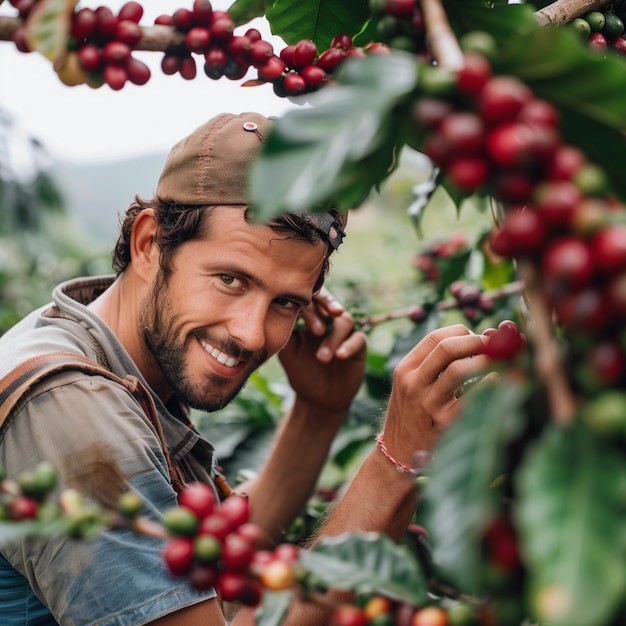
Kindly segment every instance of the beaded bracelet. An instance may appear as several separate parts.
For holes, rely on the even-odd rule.
[[[378,446],[383,454],[387,459],[395,468],[399,473],[405,473],[413,475],[415,475],[417,471],[397,461],[391,454],[387,448],[384,441],[383,436],[382,430],[377,436],[376,441]]]

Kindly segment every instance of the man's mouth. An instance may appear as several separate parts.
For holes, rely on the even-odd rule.
[[[221,351],[201,339],[200,342],[205,351],[208,353],[220,363],[228,367],[234,367],[238,365],[241,361]]]

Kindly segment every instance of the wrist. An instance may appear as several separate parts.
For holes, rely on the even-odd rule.
[[[349,407],[339,408],[332,408],[309,401],[300,396],[296,395],[290,412],[293,416],[302,421],[309,422],[316,428],[327,426],[335,430],[340,426],[349,412]]]
[[[408,455],[405,453],[404,457],[397,457],[389,448],[385,440],[384,431],[380,431],[377,435],[376,440],[376,446],[378,450],[387,461],[398,473],[412,477],[416,477],[422,472],[423,468],[429,464],[432,459],[432,455],[430,451],[425,449],[416,449]]]

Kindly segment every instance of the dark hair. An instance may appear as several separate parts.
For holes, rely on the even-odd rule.
[[[138,213],[145,209],[150,209],[154,211],[158,226],[157,242],[160,252],[160,266],[167,277],[171,272],[171,259],[176,248],[185,242],[203,237],[209,227],[209,218],[214,207],[210,206],[185,206],[155,198],[151,200],[145,200],[136,195],[134,202],[129,206],[120,222],[120,233],[112,253],[112,266],[117,276],[123,273],[131,262],[130,243],[132,228]],[[321,234],[311,216],[305,213],[299,214],[288,213],[271,218],[266,222],[276,233],[314,244],[322,240],[328,242],[328,249],[322,270],[314,288],[314,292],[321,288],[329,268],[329,257],[334,249],[324,235]],[[246,220],[251,219],[246,211]]]

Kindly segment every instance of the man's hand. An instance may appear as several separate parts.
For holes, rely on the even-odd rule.
[[[327,290],[323,289],[314,298],[311,306],[306,309],[302,316],[306,327],[295,330],[285,348],[279,353],[279,357],[298,400],[328,412],[345,414],[363,379],[366,351],[366,338],[363,332],[354,332],[354,319]]]
[[[482,353],[485,338],[472,332],[461,324],[439,329],[430,333],[404,357],[395,369],[393,383],[384,430],[384,440],[387,448],[394,458],[410,467],[413,454],[419,450],[430,450],[436,442],[440,431],[452,422],[459,412],[461,400],[457,397],[457,392],[464,382],[485,371],[490,362],[489,358]]]

